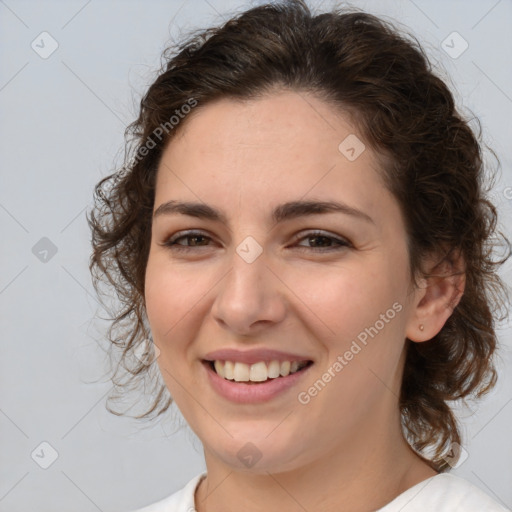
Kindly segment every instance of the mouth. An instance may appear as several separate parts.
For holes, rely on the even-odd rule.
[[[256,385],[279,380],[303,371],[313,364],[312,360],[294,361],[280,361],[276,360],[266,361],[261,361],[251,364],[226,360],[203,360],[203,363],[213,372],[224,380],[247,385]]]

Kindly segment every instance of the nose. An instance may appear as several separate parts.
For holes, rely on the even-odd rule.
[[[267,264],[264,254],[260,255],[254,262],[248,263],[235,252],[232,259],[232,267],[221,281],[211,311],[215,320],[222,328],[240,336],[250,336],[281,322],[285,319],[286,311],[284,292],[284,286]]]

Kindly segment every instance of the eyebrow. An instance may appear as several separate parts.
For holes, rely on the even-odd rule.
[[[290,201],[276,207],[273,211],[271,217],[275,224],[288,220],[310,215],[333,213],[342,213],[370,223],[375,224],[374,220],[367,214],[355,208],[343,203],[332,201]],[[173,215],[180,214],[189,216],[228,224],[227,218],[223,212],[207,204],[198,202],[186,202],[171,200],[160,205],[155,211],[153,215],[153,219],[165,215]]]

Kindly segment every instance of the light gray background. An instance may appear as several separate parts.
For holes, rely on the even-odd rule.
[[[92,205],[92,186],[118,164],[125,126],[136,117],[135,104],[154,77],[161,51],[172,36],[178,39],[183,31],[215,24],[234,11],[251,5],[243,0],[91,1],[0,1],[0,149],[2,157],[0,197],[2,244],[0,259],[1,356],[0,361],[0,512],[127,511],[159,499],[178,489],[205,467],[199,441],[185,428],[175,434],[170,415],[149,426],[111,415],[105,408],[105,398],[112,385],[102,376],[108,365],[97,341],[106,326],[94,318],[99,310],[87,268],[90,249],[85,213]],[[508,236],[512,235],[512,152],[510,120],[512,113],[512,1],[488,1],[354,1],[353,5],[399,20],[423,41],[432,58],[447,70],[457,98],[482,121],[486,141],[497,151],[502,163],[502,176],[494,192]],[[462,413],[468,459],[454,471],[512,508],[512,376],[511,324],[501,326],[500,380],[496,389],[477,409],[473,417]],[[455,30],[469,43],[469,47],[457,60],[447,56],[440,43]],[[42,59],[30,45],[45,30],[60,44],[50,58]],[[44,263],[31,250],[42,237],[49,237],[58,252]],[[30,456],[37,447],[40,461],[51,454],[41,443],[48,442],[59,455],[49,469],[42,469]],[[502,271],[508,283],[512,283],[511,264]],[[312,7],[322,2],[310,0]]]

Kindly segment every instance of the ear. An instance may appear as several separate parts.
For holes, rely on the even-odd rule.
[[[441,262],[433,263],[433,257],[427,263],[427,273],[413,293],[413,301],[411,314],[407,322],[406,335],[411,341],[418,342],[428,341],[440,332],[453,311],[460,301],[464,292],[465,282],[464,261],[458,252],[457,255],[449,254]]]

